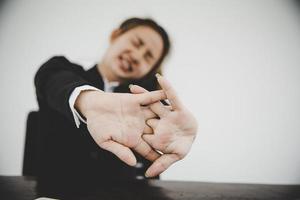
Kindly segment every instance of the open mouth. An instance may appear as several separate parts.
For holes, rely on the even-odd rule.
[[[127,56],[120,55],[118,58],[119,59],[120,67],[123,70],[121,71],[128,72],[132,72],[133,70],[131,59]]]

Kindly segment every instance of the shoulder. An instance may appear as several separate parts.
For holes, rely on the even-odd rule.
[[[65,64],[74,64],[72,63],[64,56],[60,55],[55,55],[57,56],[54,56],[48,59],[45,63],[50,63]]]
[[[60,55],[55,55],[57,56],[54,56],[45,61],[42,65],[41,68],[55,68],[63,70],[71,70],[80,71],[84,71],[83,67],[77,64],[72,62],[64,56]]]

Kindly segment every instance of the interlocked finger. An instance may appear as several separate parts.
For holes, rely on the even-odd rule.
[[[160,154],[158,153],[148,145],[145,141],[141,139],[139,143],[139,144],[133,149],[142,156],[150,161],[153,161],[159,158],[160,156]]]
[[[143,134],[153,134],[153,130],[150,126],[146,124],[144,128]]]
[[[157,118],[158,117],[150,108],[146,107],[142,107],[142,111],[146,120],[149,119],[153,118]]]
[[[155,102],[157,103],[154,103],[150,105],[149,105],[151,109],[154,113],[160,117],[162,117],[168,113],[169,113],[170,109],[169,109],[160,102]],[[138,94],[150,92],[148,90],[144,89],[144,88],[137,85],[131,85],[130,88],[131,92],[135,94]]]
[[[156,102],[166,99],[166,93],[165,95],[164,91],[160,90],[155,90],[157,91],[153,91],[140,94],[135,94],[138,95],[138,100],[140,104],[140,105],[144,105],[144,106],[155,103]]]
[[[150,119],[146,121],[146,124],[150,126],[154,131],[155,129],[159,123],[159,119]]]

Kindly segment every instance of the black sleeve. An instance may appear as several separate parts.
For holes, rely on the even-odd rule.
[[[37,72],[34,79],[34,83],[36,88],[36,92],[39,103],[45,104],[62,114],[69,119],[73,121],[73,118],[71,110],[69,106],[69,98],[73,90],[77,87],[83,85],[91,85],[88,81],[84,80],[83,75],[84,71],[82,67],[71,63],[63,56],[57,56],[52,58],[42,65]]]

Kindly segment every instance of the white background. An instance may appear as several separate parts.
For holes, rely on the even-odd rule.
[[[125,19],[132,16],[151,17],[167,29],[172,38],[173,50],[171,55],[164,66],[166,76],[174,85],[183,101],[193,112],[199,121],[200,127],[197,138],[190,153],[184,160],[177,163],[162,175],[162,179],[175,180],[291,184],[300,183],[300,41],[300,9],[294,1],[276,0],[250,0],[246,1],[232,0],[183,1],[165,0],[146,1],[112,0],[108,1],[92,0],[10,0],[3,3],[0,12],[0,104],[1,108],[0,123],[0,175],[21,175],[25,130],[25,121],[28,111],[38,109],[33,84],[33,77],[39,66],[51,56],[60,54],[89,68],[100,59],[108,45],[109,33]]]

